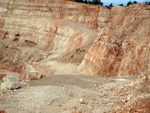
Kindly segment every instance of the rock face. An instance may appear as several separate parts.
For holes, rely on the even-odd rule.
[[[41,78],[44,74],[37,69],[39,69],[38,65],[43,59],[46,61],[50,59],[65,63],[72,63],[78,66],[79,65],[78,69],[82,74],[98,76],[106,76],[129,75],[135,75],[140,73],[144,73],[149,74],[150,70],[149,64],[150,64],[150,17],[150,6],[143,4],[139,4],[127,7],[114,7],[111,9],[102,6],[98,6],[79,3],[67,0],[46,0],[42,1],[34,0],[0,0],[0,5],[0,69],[16,72],[20,74],[20,80],[27,79],[32,79]],[[51,68],[52,66],[46,67],[46,66],[42,68]],[[36,64],[36,68],[34,67]]]
[[[150,75],[150,21],[150,7],[145,4],[138,4],[136,5],[130,6],[125,8],[117,6],[118,7],[113,7],[111,10],[111,20],[109,26],[107,26],[100,31],[99,35],[92,46],[86,54],[83,61],[80,66],[80,69],[86,73],[91,75],[100,76],[106,76],[127,75],[137,75],[141,73],[145,73]]]

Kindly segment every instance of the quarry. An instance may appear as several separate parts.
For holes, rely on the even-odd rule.
[[[115,6],[108,8],[103,6],[80,3],[78,3],[72,0],[1,0],[0,3],[0,113],[149,113],[150,111],[150,5],[144,3],[140,3],[128,6],[129,7]]]

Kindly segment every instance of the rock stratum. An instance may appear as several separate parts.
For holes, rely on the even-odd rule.
[[[116,6],[109,9],[105,7],[79,3],[67,0],[1,0],[0,3],[0,69],[9,71],[19,73],[19,81],[23,80],[38,79],[45,75],[56,74],[79,74],[95,76],[111,76],[134,75],[149,75],[150,73],[150,6],[146,4],[142,3],[125,7]]]

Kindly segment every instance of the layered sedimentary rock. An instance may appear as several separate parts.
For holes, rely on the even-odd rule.
[[[33,75],[30,72],[38,78],[40,78],[40,74],[32,65],[33,62],[37,62],[45,58],[52,53],[56,51],[60,54],[70,53],[68,52],[76,51],[78,48],[86,46],[84,51],[87,51],[90,47],[92,43],[95,39],[97,35],[96,29],[100,26],[104,26],[106,24],[104,18],[101,23],[98,20],[99,14],[99,10],[100,10],[98,6],[94,6],[82,4],[77,3],[64,0],[47,0],[43,1],[33,0],[2,0],[0,3],[0,35],[1,40],[0,42],[1,52],[0,50],[1,62],[1,68],[16,72],[21,73],[20,80],[25,79],[30,79],[35,77],[29,77]],[[82,55],[81,62],[83,58],[85,56]]]
[[[82,74],[100,76],[132,75],[139,74],[140,72],[145,73],[149,73],[150,55],[150,22],[150,6],[143,4],[139,4],[127,7],[114,7],[111,9],[102,6],[98,6],[79,3],[74,2],[67,0],[1,0],[0,3],[0,64],[1,64],[0,68],[3,69],[15,72],[20,73],[20,80],[27,79],[34,79],[42,77],[42,73],[33,66],[33,64],[37,63],[44,59],[47,59],[50,55],[55,54],[55,60],[67,63],[68,62],[73,63],[79,65],[78,69]]]

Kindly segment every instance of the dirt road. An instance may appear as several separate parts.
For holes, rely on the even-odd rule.
[[[135,76],[113,77],[112,78],[94,77],[87,76],[67,75],[52,75],[39,80],[28,81],[27,85],[22,88],[17,90],[5,92],[0,94],[0,110],[4,110],[8,113],[105,113],[103,112],[109,113],[113,112],[115,109],[119,109],[120,108],[126,104],[130,101],[135,99],[139,97],[134,98],[137,93],[135,90],[131,90],[130,87],[132,87],[133,81],[134,81],[138,78]]]

